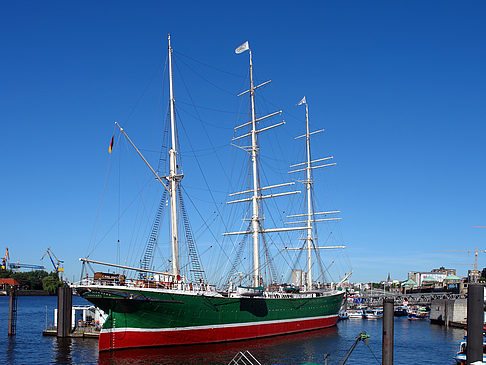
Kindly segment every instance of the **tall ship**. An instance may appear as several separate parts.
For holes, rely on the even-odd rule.
[[[99,352],[130,348],[214,343],[258,338],[313,330],[335,326],[344,295],[337,282],[334,286],[321,284],[313,279],[313,260],[317,260],[319,250],[341,248],[345,246],[322,246],[317,243],[316,222],[340,219],[331,216],[339,211],[318,212],[313,210],[313,169],[334,165],[328,162],[332,157],[319,158],[315,160],[311,159],[310,136],[320,131],[310,132],[308,106],[304,97],[298,105],[305,106],[306,128],[303,135],[297,137],[305,141],[305,160],[290,166],[292,174],[305,174],[300,181],[305,189],[305,211],[287,216],[291,219],[290,226],[280,228],[268,228],[264,226],[263,202],[278,197],[297,194],[301,191],[276,192],[277,189],[295,184],[290,182],[261,187],[259,134],[280,126],[284,122],[262,127],[262,122],[279,112],[257,117],[254,93],[265,84],[254,85],[252,53],[247,41],[235,50],[237,54],[249,52],[249,89],[239,95],[249,95],[249,121],[236,127],[233,143],[248,154],[249,165],[246,190],[232,193],[228,204],[244,204],[250,210],[243,219],[244,230],[223,233],[223,236],[247,241],[251,250],[249,272],[231,272],[223,286],[219,287],[208,282],[201,263],[196,256],[197,248],[193,239],[188,239],[191,265],[189,270],[180,263],[180,236],[188,236],[187,230],[181,233],[181,214],[186,217],[185,207],[181,206],[180,192],[183,175],[180,167],[173,79],[173,51],[169,34],[168,41],[168,66],[170,133],[170,148],[168,152],[169,173],[163,176],[152,167],[121,126],[117,125],[121,133],[143,160],[163,189],[167,208],[170,212],[169,230],[171,255],[170,270],[155,270],[152,264],[156,235],[152,234],[139,267],[108,263],[81,257],[83,268],[81,281],[72,285],[81,296],[105,312],[108,316],[101,329],[99,340]],[[275,274],[270,282],[265,281],[262,274],[273,263],[267,256],[265,235],[279,234],[283,232],[300,232],[299,242],[294,245],[289,244],[281,249],[290,252],[294,250],[305,255],[306,268],[291,270],[291,283],[278,283]],[[101,265],[109,269],[95,272],[92,268]],[[245,146],[237,145],[238,141],[249,141]],[[117,268],[124,274],[114,273]],[[93,270],[93,275],[88,274],[88,269]],[[230,268],[237,271],[236,264]]]

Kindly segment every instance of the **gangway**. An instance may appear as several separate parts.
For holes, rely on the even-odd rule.
[[[229,365],[261,365],[261,363],[247,350],[245,351],[239,351],[228,364]]]

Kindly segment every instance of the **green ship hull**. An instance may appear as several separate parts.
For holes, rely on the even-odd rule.
[[[89,286],[76,288],[80,295],[108,314],[100,335],[99,351],[133,347],[176,345],[230,341],[269,336],[311,330],[335,325],[344,295],[341,291],[327,296],[321,293],[292,295],[283,293],[275,294],[271,297],[227,297],[215,292],[189,292],[173,290],[149,290],[118,287],[108,288],[104,286]]]

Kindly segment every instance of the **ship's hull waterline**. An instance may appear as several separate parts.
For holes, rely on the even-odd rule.
[[[201,293],[180,294],[175,291],[136,290],[119,287],[115,288],[77,287],[80,295],[104,311],[109,314],[102,328],[99,340],[99,351],[105,351],[129,348],[202,344],[242,340],[313,330],[334,326],[338,319],[338,314],[344,294],[340,292],[331,295],[297,298],[288,296],[283,298],[247,297],[225,297],[218,295],[205,295]]]

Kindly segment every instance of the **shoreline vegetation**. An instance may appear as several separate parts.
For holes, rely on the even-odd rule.
[[[17,294],[23,296],[48,295],[56,295],[58,286],[59,287],[65,284],[60,280],[58,273],[53,271],[49,273],[44,270],[36,270],[25,272],[14,272],[11,270],[0,269],[0,279],[9,278],[15,279],[19,284]],[[7,289],[4,284],[0,290],[0,295],[6,295]]]

